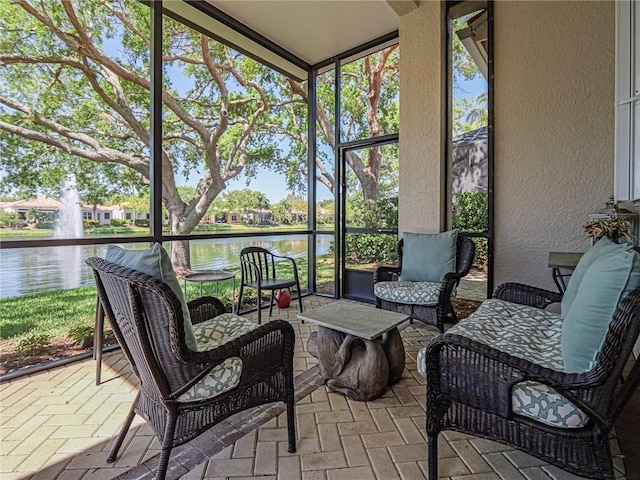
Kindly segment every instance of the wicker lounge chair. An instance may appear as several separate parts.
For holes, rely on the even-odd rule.
[[[198,348],[196,352],[187,348],[181,303],[167,284],[141,272],[123,267],[93,256],[86,263],[93,268],[101,302],[110,321],[115,335],[140,382],[140,389],[107,461],[114,462],[136,412],[144,417],[152,427],[162,446],[156,479],[165,477],[172,448],[191,440],[227,417],[251,407],[279,401],[285,402],[287,409],[289,453],[295,451],[293,368],[294,331],[289,323],[277,319],[262,327],[225,311],[221,301],[212,297],[202,297],[187,303]]]
[[[426,368],[427,388],[427,419],[429,479],[438,479],[437,435],[444,430],[454,430],[490,439],[512,446],[577,475],[592,478],[614,478],[609,435],[618,416],[640,382],[640,361],[632,357],[632,349],[640,334],[640,287],[633,291],[618,304],[592,368],[578,373],[563,372],[562,357],[557,358],[558,342],[561,336],[557,321],[566,322],[560,315],[548,312],[543,308],[562,299],[558,293],[518,284],[504,284],[495,291],[494,298],[483,303],[478,312],[435,339],[418,356],[419,368]],[[547,342],[556,347],[551,349],[537,348]],[[510,323],[509,316],[519,317],[516,322]]]
[[[397,244],[398,267],[380,266],[374,271],[374,291],[376,295],[376,307],[409,315],[411,320],[416,319],[437,326],[440,331],[444,333],[444,321],[449,318],[456,323],[457,317],[451,302],[452,292],[459,283],[461,278],[467,275],[472,265],[475,252],[475,246],[470,238],[460,233],[457,237],[455,270],[446,274],[440,283],[410,282],[415,285],[421,285],[430,291],[424,292],[422,286],[418,289],[412,286],[406,287],[409,282],[397,282],[402,270],[404,251],[404,239],[400,239]],[[408,296],[403,293],[396,294],[396,284],[401,289],[409,292]],[[393,301],[394,297],[405,298],[409,297],[407,304],[399,300]],[[426,301],[411,299],[412,295],[418,298],[429,297]]]

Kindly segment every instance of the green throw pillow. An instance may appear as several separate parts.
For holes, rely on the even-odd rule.
[[[404,232],[403,237],[404,243],[401,276],[402,281],[437,282],[442,282],[445,273],[456,272],[456,245],[458,232],[454,230],[436,234],[421,234]]]
[[[168,285],[180,301],[182,308],[184,323],[185,337],[185,341],[189,349],[195,351],[197,350],[197,344],[190,319],[190,315],[186,300],[175,273],[172,267],[170,258],[166,251],[159,243],[155,243],[153,246],[145,250],[127,250],[114,245],[108,245],[107,252],[105,258],[106,260],[128,268],[136,270],[159,279]]]
[[[622,245],[622,248],[617,248],[601,253],[584,272],[573,302],[567,314],[563,316],[561,343],[565,371],[572,373],[588,371],[593,367],[598,353],[601,349],[614,313],[619,301],[640,285],[640,259],[631,246]]]
[[[624,244],[616,243],[605,237],[603,237],[584,254],[570,277],[569,282],[562,298],[562,303],[560,311],[563,317],[567,316],[576,297],[582,278],[594,261],[605,254],[626,248]]]

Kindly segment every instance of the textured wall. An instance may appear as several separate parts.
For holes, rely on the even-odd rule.
[[[583,251],[589,246],[580,226],[589,213],[602,207],[613,192],[614,90],[614,2],[521,2],[501,1],[495,3],[495,196],[496,200],[495,255],[495,285],[507,281],[518,281],[555,289],[547,263],[549,251]],[[401,55],[400,162],[400,230],[432,232],[440,229],[443,206],[443,151],[444,85],[442,75],[442,43],[439,2],[420,2],[419,8],[401,17],[400,28]]]
[[[442,49],[441,2],[421,2],[419,8],[401,17],[400,24],[401,65],[400,86],[401,95],[400,124],[399,227],[400,231],[425,232],[436,232],[440,230],[442,203],[443,151],[444,85],[442,75]]]
[[[495,216],[495,285],[507,281],[521,281],[545,287],[553,286],[546,259],[549,251],[584,251],[589,245],[580,226],[589,213],[601,207],[613,192],[614,112],[614,40],[615,26],[613,2],[496,2],[495,7]]]

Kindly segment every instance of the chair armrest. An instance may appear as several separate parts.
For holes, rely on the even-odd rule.
[[[266,370],[276,370],[287,365],[292,365],[295,340],[295,333],[291,324],[285,321],[276,319],[258,327],[213,349],[200,352],[188,351],[184,359],[188,363],[201,366],[207,365],[206,371],[209,371],[227,359],[233,357],[239,357],[243,363],[242,377],[239,384],[253,383],[259,378],[263,378]]]
[[[428,388],[427,398],[433,401],[444,393],[465,403],[471,401],[474,406],[505,416],[511,415],[511,391],[514,384],[527,380],[535,381],[548,386],[563,395],[595,421],[599,423],[606,422],[607,411],[597,412],[599,396],[594,391],[605,384],[607,379],[595,370],[579,373],[566,373],[551,369],[514,356],[464,336],[446,333],[434,338],[427,347],[425,356]],[[442,377],[451,381],[445,385],[441,385]]]
[[[209,319],[213,318],[226,312],[226,309],[220,300],[214,297],[204,296],[199,298],[192,300],[187,303],[189,310],[192,324],[197,324]]]
[[[374,274],[373,280],[374,284],[380,282],[397,280],[397,275],[398,277],[401,271],[399,267],[387,266],[380,266],[375,269]]]
[[[493,298],[507,301],[513,303],[522,304],[543,309],[552,303],[559,302],[562,300],[562,294],[552,291],[517,283],[505,283],[497,287],[493,294]]]
[[[298,276],[297,265],[295,261],[292,257],[273,254],[272,254],[274,258],[279,258],[291,262],[293,268],[294,276],[297,280]]]

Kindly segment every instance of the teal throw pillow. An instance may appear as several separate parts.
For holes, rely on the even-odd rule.
[[[109,245],[107,251],[105,258],[106,260],[128,268],[136,270],[161,280],[168,285],[180,301],[182,308],[184,323],[185,337],[185,341],[189,349],[195,351],[197,350],[197,344],[191,323],[189,310],[184,295],[172,266],[170,258],[166,251],[159,243],[155,243],[153,246],[145,250],[127,250],[114,245]]]
[[[570,310],[563,318],[561,342],[565,371],[572,373],[584,372],[593,368],[597,355],[601,349],[614,313],[619,301],[640,285],[640,259],[631,246],[624,245],[620,248],[606,252],[594,259],[583,275]]]
[[[582,256],[570,278],[561,302],[561,313],[563,317],[567,316],[574,301],[580,285],[585,274],[588,269],[596,259],[608,253],[617,251],[625,248],[626,244],[618,244],[605,237],[604,237],[597,242]]]
[[[456,245],[458,232],[454,230],[436,234],[423,234],[404,232],[403,237],[404,242],[401,276],[402,281],[437,282],[442,282],[445,273],[456,272]]]

